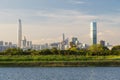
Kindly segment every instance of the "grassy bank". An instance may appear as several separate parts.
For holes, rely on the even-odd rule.
[[[114,61],[108,60],[110,61],[47,61],[49,62],[43,61],[39,61],[33,62],[35,61],[29,61],[23,62],[21,61],[17,62],[11,61],[13,62],[0,62],[0,67],[120,67],[120,61]]]
[[[80,56],[76,55],[78,56],[72,55],[65,55],[67,56],[61,55],[39,55],[35,56],[29,55],[24,56],[26,55],[23,55],[19,56],[21,55],[17,56],[18,55],[11,56],[9,55],[5,56],[7,55],[3,56],[4,55],[0,56],[0,61],[9,61],[7,62],[12,61],[89,61],[92,60],[92,61],[96,60],[94,61],[99,60],[120,60],[120,56]]]
[[[7,66],[16,67],[30,67],[34,66],[35,67],[44,66],[48,67],[46,66],[59,66],[57,67],[62,66],[60,67],[65,66],[72,66],[70,67],[75,66],[120,66],[120,56],[80,56],[70,55],[66,56],[60,55],[43,55],[35,56],[29,55],[25,56],[21,55],[23,56],[0,56],[0,64],[1,68],[3,66],[9,67]]]

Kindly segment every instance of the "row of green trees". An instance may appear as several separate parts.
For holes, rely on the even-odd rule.
[[[78,49],[75,47],[73,47],[67,50],[58,50],[55,48],[51,49],[37,50],[39,51],[29,49],[24,51],[22,49],[16,48],[10,48],[2,52],[0,52],[0,55],[74,55],[89,56],[100,56],[115,55],[120,55],[120,45],[116,46],[114,46],[110,51],[108,48],[101,45],[93,45],[91,46],[87,49]]]

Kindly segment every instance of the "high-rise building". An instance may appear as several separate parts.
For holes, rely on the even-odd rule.
[[[8,42],[5,42],[4,45],[7,46],[8,46]]]
[[[106,41],[102,40],[100,41],[100,45],[105,46],[105,42]]]
[[[65,39],[65,34],[63,32],[63,43]]]
[[[61,37],[63,37],[62,46],[62,50],[66,49],[65,48],[65,43],[64,45],[65,38],[65,34],[63,32],[63,36]]]
[[[97,44],[97,22],[91,22],[91,27],[90,31],[91,33],[91,37],[92,45]]]
[[[78,40],[78,38],[76,37],[72,37],[72,41],[75,46]]]
[[[4,44],[4,42],[2,41],[0,41],[0,46],[3,46]]]
[[[24,35],[24,40],[21,41],[21,48],[25,49],[26,47],[26,45],[27,41],[25,36]]]
[[[27,41],[26,44],[27,49],[31,49],[32,47],[32,41]]]
[[[9,42],[9,46],[11,47],[12,46],[12,42]]]
[[[19,23],[18,32],[18,47],[21,48],[22,35],[22,26],[21,19],[19,19]]]

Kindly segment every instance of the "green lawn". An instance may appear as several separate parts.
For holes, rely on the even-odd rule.
[[[6,56],[0,56],[0,61],[9,61],[7,62],[12,61],[89,61],[104,60],[120,60],[120,56],[80,56],[70,55],[66,56],[60,55],[43,55],[35,56],[29,55],[25,56],[21,55],[23,56],[8,56],[4,55]]]

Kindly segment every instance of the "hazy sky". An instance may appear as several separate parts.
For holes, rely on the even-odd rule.
[[[23,31],[23,36],[24,34],[27,38],[28,39],[33,41],[33,43],[39,43],[41,44],[47,42],[54,42],[61,41],[62,39],[62,33],[65,33],[66,37],[68,37],[70,38],[74,36],[74,37],[78,37],[79,41],[83,43],[90,43],[90,22],[94,20],[94,18],[97,22],[98,26],[98,41],[103,40],[104,40],[112,44],[117,45],[115,44],[120,44],[120,0],[0,0],[0,40],[7,41],[11,41],[15,43],[17,43],[17,35],[18,21],[19,17],[22,21]]]

